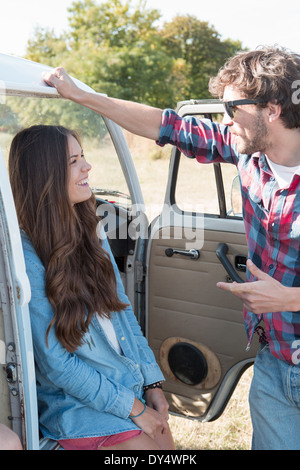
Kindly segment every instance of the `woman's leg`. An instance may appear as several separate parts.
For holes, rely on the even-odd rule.
[[[159,447],[162,450],[175,450],[175,444],[169,427],[168,426],[168,430],[163,433],[159,436],[155,438],[155,442]]]
[[[175,450],[174,442],[169,428],[168,431],[166,431],[158,437],[157,436],[154,440],[150,437],[147,434],[143,433],[138,436],[116,445],[107,447],[103,446],[100,447],[99,450],[107,450],[112,451],[125,450],[129,451],[130,450]]]
[[[6,426],[0,423],[0,450],[22,450],[22,446],[19,437],[10,429]]]

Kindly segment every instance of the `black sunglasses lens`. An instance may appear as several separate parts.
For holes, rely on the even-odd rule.
[[[231,119],[234,117],[233,111],[231,107],[228,102],[224,102],[224,104],[225,110],[228,115]]]

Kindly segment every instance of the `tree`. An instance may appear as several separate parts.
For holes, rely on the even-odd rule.
[[[34,36],[28,40],[26,51],[26,58],[30,60],[42,63],[46,65],[55,66],[59,63],[60,60],[64,60],[68,55],[67,36],[63,33],[57,36],[55,35],[54,30],[45,28],[37,27],[34,32]]]
[[[85,58],[81,61],[79,76],[97,91],[106,93],[120,98],[143,102],[156,106],[171,105],[172,92],[161,88],[161,83],[166,81],[173,61],[165,49],[163,40],[158,33],[154,23],[160,18],[159,11],[152,9],[147,9],[145,1],[139,1],[136,7],[129,1],[112,0],[101,4],[96,4],[94,0],[76,1],[69,9],[70,39],[73,51],[77,51],[77,56]]]
[[[208,85],[210,77],[216,74],[218,70],[228,57],[242,49],[241,42],[228,39],[224,41],[214,27],[191,15],[177,16],[159,28],[157,23],[160,18],[158,10],[148,9],[146,0],[140,0],[137,4],[130,0],[111,0],[100,4],[95,0],[75,0],[69,9],[69,30],[56,37],[52,30],[37,29],[33,38],[29,41],[27,49],[27,58],[55,66],[62,63],[69,72],[89,85],[97,91],[106,93],[120,98],[143,102],[154,106],[165,107],[175,107],[177,102],[190,98],[209,98]]]
[[[208,85],[210,77],[214,76],[227,59],[238,51],[242,49],[241,42],[228,40],[222,41],[218,32],[206,22],[201,21],[194,16],[188,15],[177,16],[171,21],[164,24],[160,33],[165,42],[165,46],[174,59],[174,67],[172,72],[175,95],[177,101],[190,98],[209,98]],[[177,87],[178,78],[179,82]]]
[[[10,107],[9,105],[5,104],[1,104],[0,109],[0,131],[3,132],[15,133],[19,130],[19,126],[18,119],[16,115]]]
[[[208,85],[210,77],[215,75],[226,59],[242,47],[239,41],[223,40],[214,27],[190,15],[178,16],[159,27],[160,14],[158,10],[147,8],[147,0],[141,0],[136,3],[132,0],[113,0],[101,2],[94,0],[75,0],[69,9],[69,28],[57,36],[53,30],[37,28],[27,47],[26,58],[52,66],[63,65],[70,74],[86,83],[96,91],[123,99],[136,101],[163,108],[176,106],[178,101],[193,98],[209,98]],[[81,114],[70,106],[70,117],[68,118],[66,108],[54,103],[40,104],[42,114],[48,119],[70,122],[73,127],[80,127],[78,120]],[[93,135],[97,128],[92,117],[86,117],[83,126],[86,133]],[[22,121],[30,120],[33,112],[31,105],[21,110],[19,115]]]
[[[140,1],[137,6],[133,6],[132,1],[113,0],[98,4],[93,0],[74,1],[69,10],[69,31],[56,38],[52,30],[36,30],[35,37],[29,42],[26,57],[53,66],[63,63],[68,72],[85,82],[97,91],[121,98],[144,102],[156,106],[171,106],[173,97],[172,90],[161,87],[161,83],[166,83],[169,79],[169,72],[172,68],[173,59],[165,48],[163,39],[158,33],[155,23],[160,16],[157,10],[147,9],[145,1]]]
[[[92,0],[73,1],[72,6],[68,9],[69,13],[70,34],[73,44],[80,45],[84,41],[97,47],[108,46],[114,48],[130,47],[141,40],[141,37],[144,41],[153,40],[152,36],[157,32],[154,24],[160,17],[160,13],[154,9],[147,9],[145,0],[140,0],[134,7],[131,0],[123,2],[119,0],[112,0],[99,4]]]

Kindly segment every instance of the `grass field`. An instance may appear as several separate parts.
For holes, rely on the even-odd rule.
[[[203,423],[179,417],[171,416],[169,422],[175,441],[177,450],[249,450],[251,447],[252,429],[248,401],[248,396],[253,370],[251,366],[243,375],[236,389],[223,413],[219,419],[210,423]]]

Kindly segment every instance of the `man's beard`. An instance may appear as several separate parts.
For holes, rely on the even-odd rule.
[[[251,133],[254,137],[243,137],[237,136],[236,141],[237,148],[238,152],[242,154],[246,154],[250,155],[256,152],[260,152],[265,153],[270,146],[270,143],[268,139],[269,134],[268,130],[261,113],[258,113],[254,121],[251,129]]]

